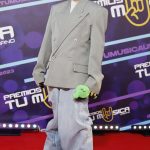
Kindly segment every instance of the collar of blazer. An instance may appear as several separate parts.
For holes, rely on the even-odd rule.
[[[52,56],[53,56],[58,52],[59,48],[63,43],[64,41],[69,35],[77,26],[77,25],[81,23],[82,21],[89,13],[88,11],[85,11],[85,7],[89,0],[79,0],[78,4],[75,7],[70,14],[71,0],[68,0],[64,8],[57,14],[57,18],[59,21],[60,29],[61,27],[61,32],[59,38],[57,42],[57,46],[54,48]]]

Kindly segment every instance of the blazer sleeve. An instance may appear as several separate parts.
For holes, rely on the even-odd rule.
[[[93,17],[92,18],[91,34],[90,37],[91,42],[90,47],[89,61],[88,66],[88,72],[89,76],[85,84],[86,85],[89,87],[90,91],[92,91],[97,94],[99,94],[104,76],[102,73],[102,60],[104,51],[105,37],[105,33],[107,28],[108,16],[108,10],[105,8],[101,7],[97,9],[99,10],[95,12],[95,16]]]
[[[46,72],[46,67],[49,60],[50,54],[51,56],[52,48],[52,20],[53,6],[51,6],[51,8],[49,16],[47,23],[45,32],[41,46],[41,47],[38,54],[37,62],[33,70],[32,75],[37,86],[40,84],[38,83],[44,82],[44,76]]]

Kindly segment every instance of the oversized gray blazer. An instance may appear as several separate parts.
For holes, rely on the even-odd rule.
[[[82,84],[87,85],[91,90],[97,94],[100,92],[102,81],[104,77],[102,73],[101,64],[103,56],[104,48],[105,36],[105,32],[107,27],[108,11],[104,8],[93,2],[89,0],[80,0],[70,14],[70,8],[71,0],[66,0],[52,6],[51,9],[43,40],[38,56],[37,64],[35,66],[32,74],[35,81],[38,86],[40,82],[44,82],[47,86],[67,88],[75,88],[77,85]]]

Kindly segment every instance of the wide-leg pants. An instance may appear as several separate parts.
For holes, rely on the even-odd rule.
[[[69,89],[53,88],[49,88],[49,99],[52,103],[53,109],[52,107],[53,113],[54,118],[50,120],[47,125],[46,130],[47,137],[44,146],[44,150],[93,150],[93,138],[92,129],[91,125],[93,124],[92,120],[89,116],[88,101],[90,100],[87,98],[83,101],[75,101],[73,98],[73,93],[76,89]]]

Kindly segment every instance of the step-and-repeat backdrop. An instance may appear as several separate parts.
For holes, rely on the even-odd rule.
[[[98,99],[94,100],[91,99],[89,103],[90,115],[95,124],[118,124],[121,126],[121,130],[126,130],[130,128],[130,125],[138,123],[146,124],[150,123],[150,44],[150,4],[149,0],[99,0],[94,2],[108,9],[109,13],[108,29],[106,33],[106,40],[102,66],[104,77],[102,87]],[[2,0],[0,3],[0,122],[36,123],[40,125],[41,129],[45,128],[47,123],[53,116],[51,106],[51,104],[44,101],[46,89],[43,91],[38,87],[36,85],[32,77],[32,72],[37,60],[37,56],[40,48],[51,6],[61,1],[47,0],[16,0],[12,1],[6,0]]]

